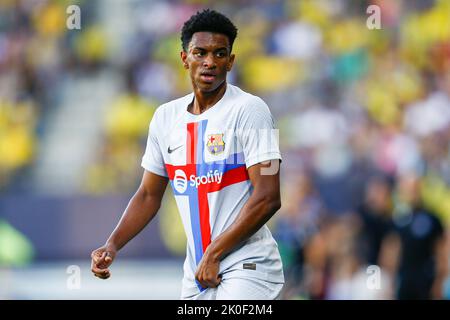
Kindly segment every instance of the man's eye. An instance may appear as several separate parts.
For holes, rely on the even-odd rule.
[[[218,52],[217,55],[219,57],[225,57],[226,55],[226,53],[222,51],[223,52]]]
[[[204,56],[204,52],[195,52],[194,55],[199,57]]]

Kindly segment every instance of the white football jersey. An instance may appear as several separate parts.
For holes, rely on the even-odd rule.
[[[146,149],[142,161],[142,167],[153,173],[169,178],[187,237],[187,255],[184,265],[183,296],[193,295],[203,290],[195,280],[195,272],[208,245],[234,222],[253,190],[247,171],[249,167],[261,162],[274,159],[281,159],[278,143],[278,137],[270,110],[262,99],[245,92],[235,86],[227,84],[226,92],[218,102],[200,115],[194,115],[186,110],[195,97],[193,93],[162,105],[157,109],[150,124]],[[277,245],[266,225],[262,228],[220,262],[220,273],[223,279],[227,277],[252,277],[276,283],[283,283],[284,279],[281,260]]]

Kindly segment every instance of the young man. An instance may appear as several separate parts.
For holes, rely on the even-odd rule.
[[[265,224],[280,207],[279,165],[281,158],[277,141],[274,134],[273,119],[267,106],[261,99],[225,82],[227,73],[232,69],[235,56],[230,52],[238,31],[226,16],[214,11],[206,10],[193,16],[184,24],[181,37],[183,49],[181,59],[191,78],[193,93],[160,106],[155,113],[150,125],[146,150],[141,163],[145,170],[140,187],[132,198],[119,223],[104,246],[92,252],[92,271],[98,278],[107,279],[110,275],[109,267],[118,251],[150,222],[159,209],[166,185],[170,181],[183,223],[188,242],[181,299],[274,299],[279,296],[284,280],[281,261],[277,245]]]

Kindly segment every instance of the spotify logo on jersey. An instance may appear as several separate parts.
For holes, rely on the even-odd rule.
[[[223,177],[223,173],[218,170],[209,170],[205,175],[197,176],[193,174],[189,176],[189,180],[188,182],[187,177],[184,171],[180,169],[175,171],[173,182],[173,186],[176,191],[181,194],[185,192],[187,188],[189,182],[189,186],[197,188],[201,185],[214,184],[219,184],[220,186]]]
[[[176,191],[180,193],[184,193],[186,191],[187,187],[187,177],[184,171],[179,169],[175,171],[175,175],[173,181],[173,185]]]

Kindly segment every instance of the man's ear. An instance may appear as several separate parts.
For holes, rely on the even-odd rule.
[[[226,68],[228,72],[231,71],[235,58],[235,54],[230,54],[230,58]]]
[[[185,69],[189,69],[189,66],[187,62],[187,54],[184,50],[180,52],[180,56],[183,64],[183,66]]]

